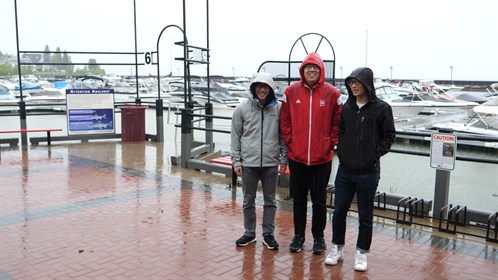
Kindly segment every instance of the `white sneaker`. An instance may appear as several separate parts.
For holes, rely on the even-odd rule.
[[[368,265],[367,262],[367,258],[366,253],[361,253],[361,252],[357,250],[356,252],[355,259],[354,270],[359,271],[366,271]]]
[[[330,265],[335,265],[339,262],[338,261],[343,259],[343,257],[344,253],[342,247],[340,250],[337,245],[333,245],[331,250],[329,254],[327,256],[325,260],[325,264]]]

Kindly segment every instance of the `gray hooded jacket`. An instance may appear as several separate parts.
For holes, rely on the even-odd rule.
[[[248,100],[240,104],[235,110],[233,114],[231,126],[231,159],[234,167],[240,166],[255,167],[268,167],[277,166],[281,163],[288,164],[287,153],[287,147],[284,142],[279,129],[281,103],[275,98],[275,84],[269,73],[257,73],[251,78],[250,91],[251,95]],[[263,83],[269,85],[271,89],[264,103],[260,104],[255,92],[255,83]]]

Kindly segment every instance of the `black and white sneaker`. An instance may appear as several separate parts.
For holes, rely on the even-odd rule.
[[[305,239],[303,236],[295,235],[293,239],[292,240],[291,244],[289,246],[290,251],[296,253],[300,252],[305,241]]]
[[[279,245],[272,235],[266,235],[265,237],[264,235],[263,241],[264,245],[266,245],[268,249],[273,250],[278,250],[279,246]]]
[[[251,243],[256,242],[256,238],[255,237],[251,237],[246,235],[244,235],[237,240],[234,242],[238,245],[236,246],[242,246],[242,247],[246,246]]]
[[[324,238],[320,237],[314,239],[313,249],[312,250],[313,254],[321,254],[326,250],[326,246]]]

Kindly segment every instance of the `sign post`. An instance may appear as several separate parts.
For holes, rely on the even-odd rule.
[[[437,217],[442,208],[448,205],[450,175],[450,171],[454,170],[456,157],[457,137],[453,134],[433,133],[431,136],[431,143],[430,164],[432,168],[436,168],[436,175],[434,197],[433,217]]]

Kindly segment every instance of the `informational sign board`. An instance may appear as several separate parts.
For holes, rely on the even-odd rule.
[[[456,155],[457,145],[457,137],[453,134],[433,133],[431,136],[431,142],[430,163],[432,168],[447,170],[454,170],[455,166]]]
[[[67,115],[68,135],[94,134],[115,133],[114,108],[114,89],[68,89],[66,92]]]

